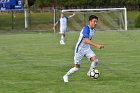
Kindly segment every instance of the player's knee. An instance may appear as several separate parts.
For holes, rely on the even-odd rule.
[[[76,64],[75,67],[77,71],[80,70],[80,65],[78,64]]]
[[[99,62],[99,60],[97,59],[95,59],[94,62]]]
[[[98,62],[98,60],[96,56],[92,57],[91,56],[90,60],[96,62]]]
[[[75,66],[76,71],[79,71],[81,69],[76,67]]]

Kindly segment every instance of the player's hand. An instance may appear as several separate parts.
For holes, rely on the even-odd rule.
[[[99,44],[98,45],[97,43],[96,48],[100,49],[104,48],[104,46]]]
[[[54,31],[55,27],[55,25],[53,28]]]
[[[53,26],[55,27],[56,26],[55,22]]]
[[[53,29],[55,29],[56,24],[54,24]]]

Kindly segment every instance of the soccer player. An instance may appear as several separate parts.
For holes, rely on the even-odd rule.
[[[59,32],[61,36],[60,44],[64,45],[65,44],[64,40],[66,31],[68,18],[70,18],[74,16],[75,14],[74,12],[73,15],[67,16],[69,17],[65,16],[64,15],[63,11],[60,16],[61,16],[58,20],[54,25],[54,28],[59,22],[60,24],[60,32]]]
[[[74,62],[75,66],[68,71],[63,77],[64,82],[68,82],[68,79],[70,75],[74,73],[80,69],[81,61],[84,56],[88,58],[89,61],[91,61],[91,65],[89,70],[87,74],[89,77],[90,71],[90,70],[95,69],[97,65],[98,61],[98,60],[94,52],[91,50],[90,45],[95,47],[99,49],[104,48],[104,46],[91,41],[92,38],[96,31],[96,27],[98,19],[98,17],[94,15],[90,15],[92,16],[89,16],[89,25],[85,26],[81,31],[80,34],[79,39],[76,45],[75,50]]]

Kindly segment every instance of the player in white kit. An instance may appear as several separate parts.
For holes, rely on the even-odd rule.
[[[72,17],[76,14],[74,12],[73,15],[67,16],[69,17],[65,16],[64,17],[64,13],[62,11],[61,16],[59,19],[54,25],[55,27],[59,22],[60,24],[60,32],[59,32],[61,36],[60,44],[64,45],[65,44],[64,40],[67,27],[67,24],[68,18]]]
[[[85,26],[81,31],[78,41],[76,45],[75,50],[74,62],[75,66],[68,71],[63,77],[64,82],[68,82],[68,79],[70,75],[74,73],[80,69],[81,61],[84,56],[88,58],[89,61],[91,61],[91,65],[89,70],[87,74],[89,77],[89,74],[90,70],[95,69],[97,65],[98,61],[98,60],[94,52],[91,50],[90,45],[93,46],[94,46],[99,49],[104,48],[104,46],[91,41],[92,38],[96,31],[96,26],[98,19],[98,17],[94,15],[91,15],[89,18],[89,25]]]

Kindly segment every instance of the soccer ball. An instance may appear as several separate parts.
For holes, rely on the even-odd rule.
[[[97,79],[100,75],[99,71],[96,69],[92,69],[90,72],[90,77],[94,79]]]

